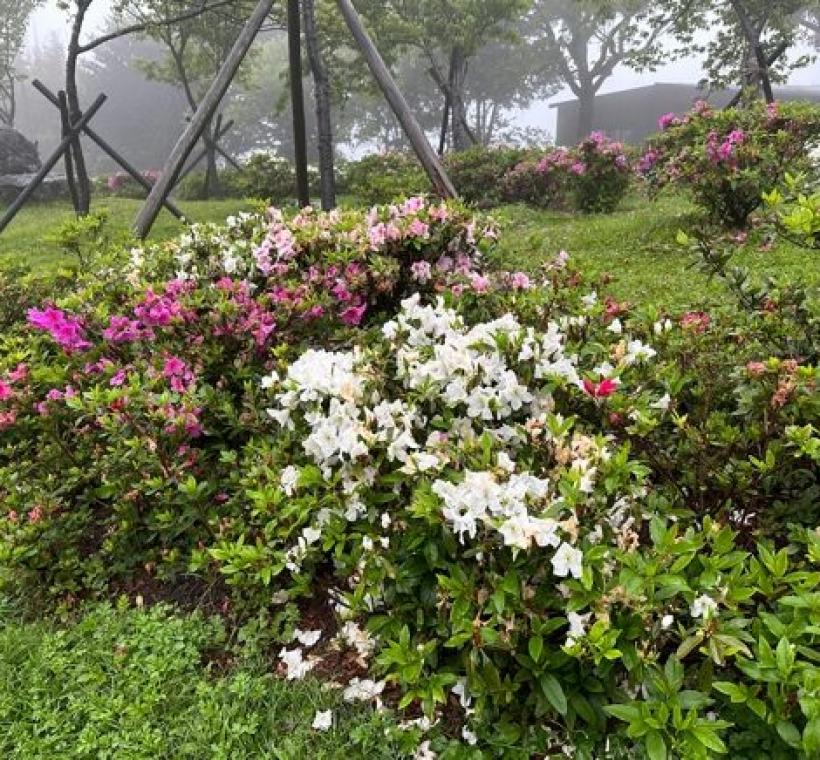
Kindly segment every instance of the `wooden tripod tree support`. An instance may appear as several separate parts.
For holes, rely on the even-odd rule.
[[[173,187],[182,168],[215,112],[228,89],[248,51],[272,8],[274,0],[259,0],[256,8],[236,40],[221,69],[171,153],[158,180],[153,187],[134,223],[133,231],[137,238],[143,239],[147,236],[155,221],[161,207]]]
[[[153,184],[148,180],[126,159],[87,124],[81,131],[90,139],[134,180],[150,193]],[[62,109],[61,103],[62,99],[59,95],[55,95],[40,81],[36,79],[31,83],[44,97],[56,107]],[[168,211],[174,215],[177,219],[184,220],[184,213],[169,199],[163,202]],[[70,176],[67,170],[67,176],[70,181]],[[68,160],[69,151],[65,155]]]
[[[356,42],[386,98],[412,145],[414,150],[438,194],[444,198],[457,198],[457,192],[443,165],[412,112],[381,56],[366,31],[358,14],[350,0],[336,0],[341,12]]]
[[[46,177],[57,164],[64,154],[99,110],[106,100],[106,96],[101,94],[77,122],[73,124],[51,156],[46,160],[27,186],[9,207],[0,221],[0,233],[2,233],[20,210],[31,197]]]
[[[203,148],[189,161],[188,166],[181,170],[175,185],[176,186],[196,168],[207,155],[207,148]],[[215,125],[214,138],[217,151],[222,155],[218,142],[231,130],[234,125],[234,121],[230,120],[223,125],[219,119]],[[242,168],[233,159],[229,157],[234,168]]]

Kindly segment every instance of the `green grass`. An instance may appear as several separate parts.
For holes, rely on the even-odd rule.
[[[493,215],[502,225],[499,260],[503,265],[532,271],[564,249],[570,254],[573,267],[581,271],[589,281],[607,273],[614,278],[606,292],[641,305],[649,303],[668,308],[680,308],[722,298],[722,287],[694,269],[690,255],[676,244],[675,239],[679,229],[692,229],[697,223],[693,207],[678,197],[663,197],[654,202],[633,196],[615,214],[584,216],[532,209],[524,206],[506,206],[493,211]],[[779,242],[770,251],[763,251],[753,235],[750,244],[738,249],[732,264],[749,268],[756,277],[775,274],[789,277],[802,276],[810,283],[820,284],[820,256],[785,242]]]
[[[208,664],[208,654],[225,645],[221,624],[198,616],[171,615],[166,609],[114,609],[104,606],[95,608],[74,624],[60,628],[48,623],[0,623],[0,757],[17,760],[111,759],[121,760],[274,758],[284,760],[356,758],[393,759],[403,755],[385,734],[390,718],[371,710],[340,703],[339,695],[315,681],[285,682],[268,673],[262,665],[243,662],[229,669]],[[317,710],[334,709],[335,727],[322,734],[310,728]]]
[[[65,259],[55,238],[62,224],[74,218],[70,203],[62,202],[31,204],[23,208],[11,224],[0,236],[0,264],[25,264],[34,268],[47,268],[58,264]],[[239,211],[252,208],[253,203],[234,200],[228,200],[179,202],[180,209],[194,222],[223,221],[226,217]],[[104,211],[108,214],[110,230],[115,233],[128,233],[142,204],[140,200],[116,198],[106,198],[94,202],[92,211]],[[151,239],[160,240],[169,238],[183,230],[184,226],[164,209],[159,216],[152,230]]]

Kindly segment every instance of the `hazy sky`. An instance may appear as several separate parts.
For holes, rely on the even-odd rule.
[[[684,59],[665,65],[653,73],[637,73],[623,66],[619,67],[603,88],[602,92],[610,92],[660,82],[695,83],[703,77],[698,59]],[[65,40],[68,35],[66,15],[57,9],[55,0],[50,0],[35,12],[29,30],[29,44],[42,42],[54,34]],[[555,128],[555,111],[548,107],[549,103],[571,98],[572,94],[565,90],[548,100],[534,104],[519,116],[520,124],[541,127],[553,135]],[[110,0],[95,0],[91,7],[87,28],[92,31],[104,25],[110,6]],[[795,72],[790,80],[790,84],[817,84],[820,80],[820,61],[811,66]]]

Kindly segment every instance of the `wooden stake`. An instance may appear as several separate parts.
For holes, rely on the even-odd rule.
[[[150,192],[152,185],[139,171],[89,126],[87,124],[81,131],[90,139],[117,164],[148,192]],[[36,79],[31,83],[47,100],[57,107],[61,104],[58,99],[42,82]],[[165,206],[177,219],[184,220],[184,214],[170,200],[166,200]]]
[[[105,95],[100,95],[80,119],[72,125],[69,132],[62,140],[51,156],[46,160],[27,186],[8,208],[0,221],[0,232],[1,234],[33,194],[83,129],[94,116],[107,99]]]
[[[457,192],[450,178],[407,103],[375,46],[366,31],[358,14],[350,0],[336,0],[341,12],[358,46],[365,58],[372,72],[412,145],[414,150],[438,194],[444,198],[457,198]]]
[[[159,179],[152,189],[134,224],[134,233],[137,238],[144,239],[149,233],[162,205],[173,187],[184,164],[227,91],[248,51],[271,10],[274,0],[260,0],[254,11],[237,38],[221,69],[171,153],[163,169]]]

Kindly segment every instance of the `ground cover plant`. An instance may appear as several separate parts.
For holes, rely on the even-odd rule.
[[[621,302],[576,271],[572,257],[554,252],[537,273],[495,269],[497,224],[457,205],[414,199],[366,212],[237,214],[225,226],[203,225],[166,243],[125,251],[118,247],[22,315],[9,312],[3,338],[0,475],[3,588],[6,594],[72,612],[88,597],[118,594],[160,596],[199,583],[232,629],[263,631],[256,639],[288,680],[316,674],[342,680],[344,697],[365,702],[383,699],[431,723],[423,751],[451,757],[573,754],[578,757],[812,756],[817,747],[817,677],[813,658],[817,572],[817,318],[810,294],[788,282],[757,283],[731,267],[740,243],[726,236],[673,240],[678,256],[699,261],[733,302],[707,310]]]

